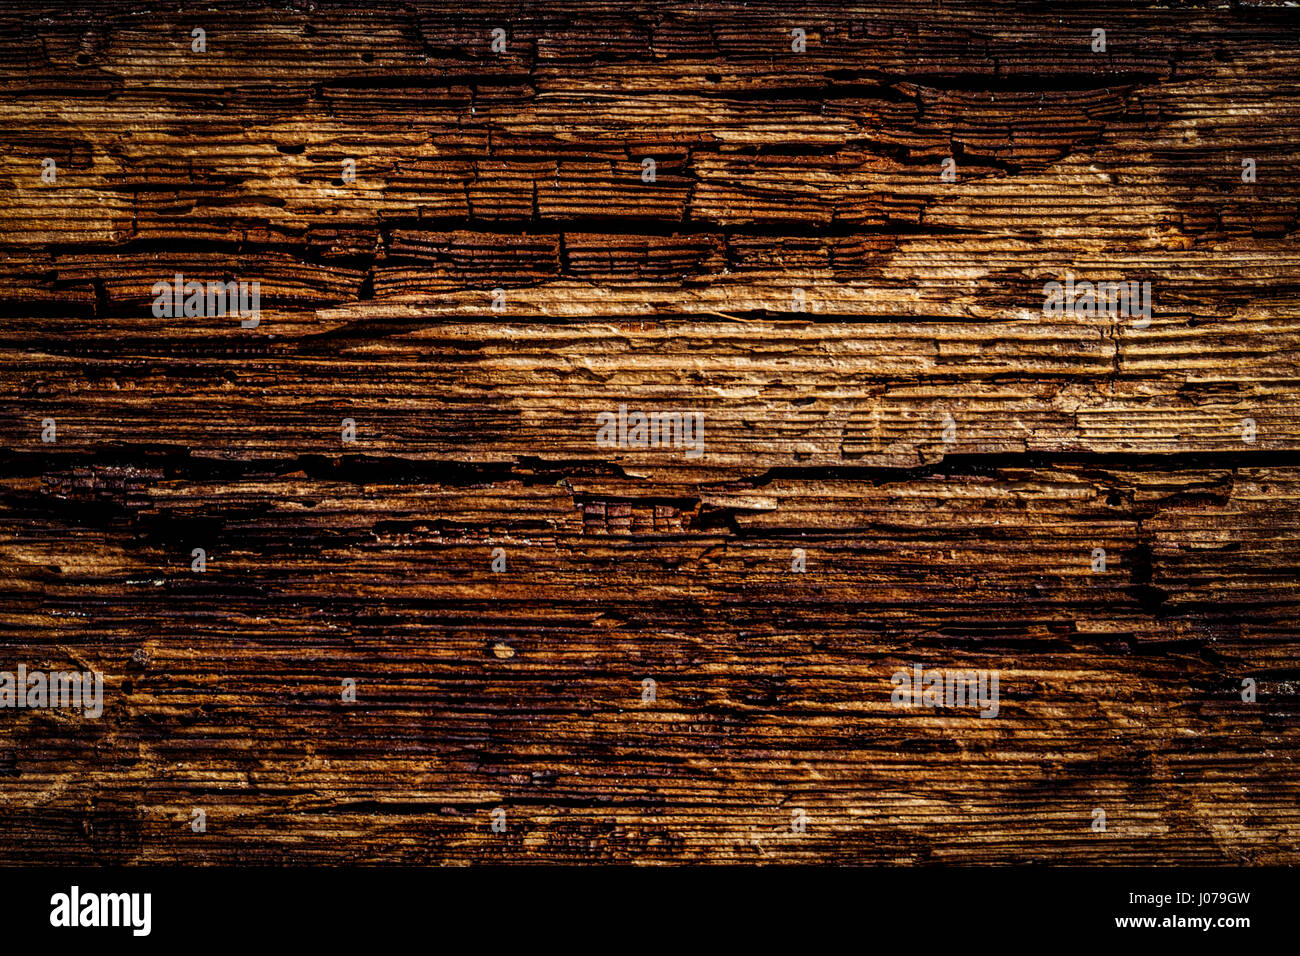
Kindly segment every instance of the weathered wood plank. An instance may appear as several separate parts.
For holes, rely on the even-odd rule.
[[[1300,592],[1300,251],[1300,13],[1278,6],[815,3],[795,11],[722,3],[225,4],[144,11],[125,1],[72,8],[15,0],[0,17],[0,666],[98,671],[106,682],[102,717],[60,709],[0,710],[0,862],[451,862],[1295,863],[1300,857],[1297,701]],[[892,674],[913,667],[998,673],[997,717],[973,709],[894,705]],[[620,407],[702,414],[702,447],[605,447],[597,418]],[[155,284],[185,279],[260,283],[260,317],[155,315]],[[1046,282],[1150,281],[1152,316],[1044,314]]]

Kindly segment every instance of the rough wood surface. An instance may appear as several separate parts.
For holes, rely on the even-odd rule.
[[[102,671],[105,713],[0,709],[0,862],[661,862],[1300,863],[1300,622],[1300,10],[1272,4],[660,3],[37,4],[10,0],[0,18],[0,666]],[[1000,673],[1000,713],[893,706],[890,675],[913,665]],[[705,453],[597,446],[596,415],[619,407],[703,412]],[[173,277],[260,282],[262,322],[154,316],[152,285]],[[1066,276],[1152,283],[1153,320],[1043,315],[1043,283]]]

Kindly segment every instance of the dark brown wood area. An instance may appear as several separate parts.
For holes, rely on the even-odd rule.
[[[0,7],[0,669],[95,670],[105,681],[102,717],[65,709],[0,709],[0,863],[706,862],[1271,864],[1300,862],[1300,244],[1300,9],[1265,3],[512,3],[42,4],[10,0]],[[914,667],[998,672],[999,713],[893,704],[891,674]],[[702,450],[598,444],[597,416],[620,408],[703,414]],[[261,317],[155,315],[155,284],[180,274],[188,280],[259,283]],[[1044,314],[1045,282],[1150,282],[1152,318]]]

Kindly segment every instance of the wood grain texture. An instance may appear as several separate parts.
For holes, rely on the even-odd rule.
[[[1295,864],[1300,861],[1300,515],[1300,10],[1275,4],[721,3],[44,4],[9,0],[0,19],[0,668],[96,669],[106,676],[104,715],[0,709],[0,863],[702,862]],[[890,675],[913,665],[1000,673],[1000,713],[892,706]],[[262,322],[154,316],[152,285],[174,276],[261,284]],[[619,407],[703,412],[706,451],[599,447],[595,416]],[[1066,276],[1152,283],[1151,326],[1115,317],[1044,316],[1043,283]]]

